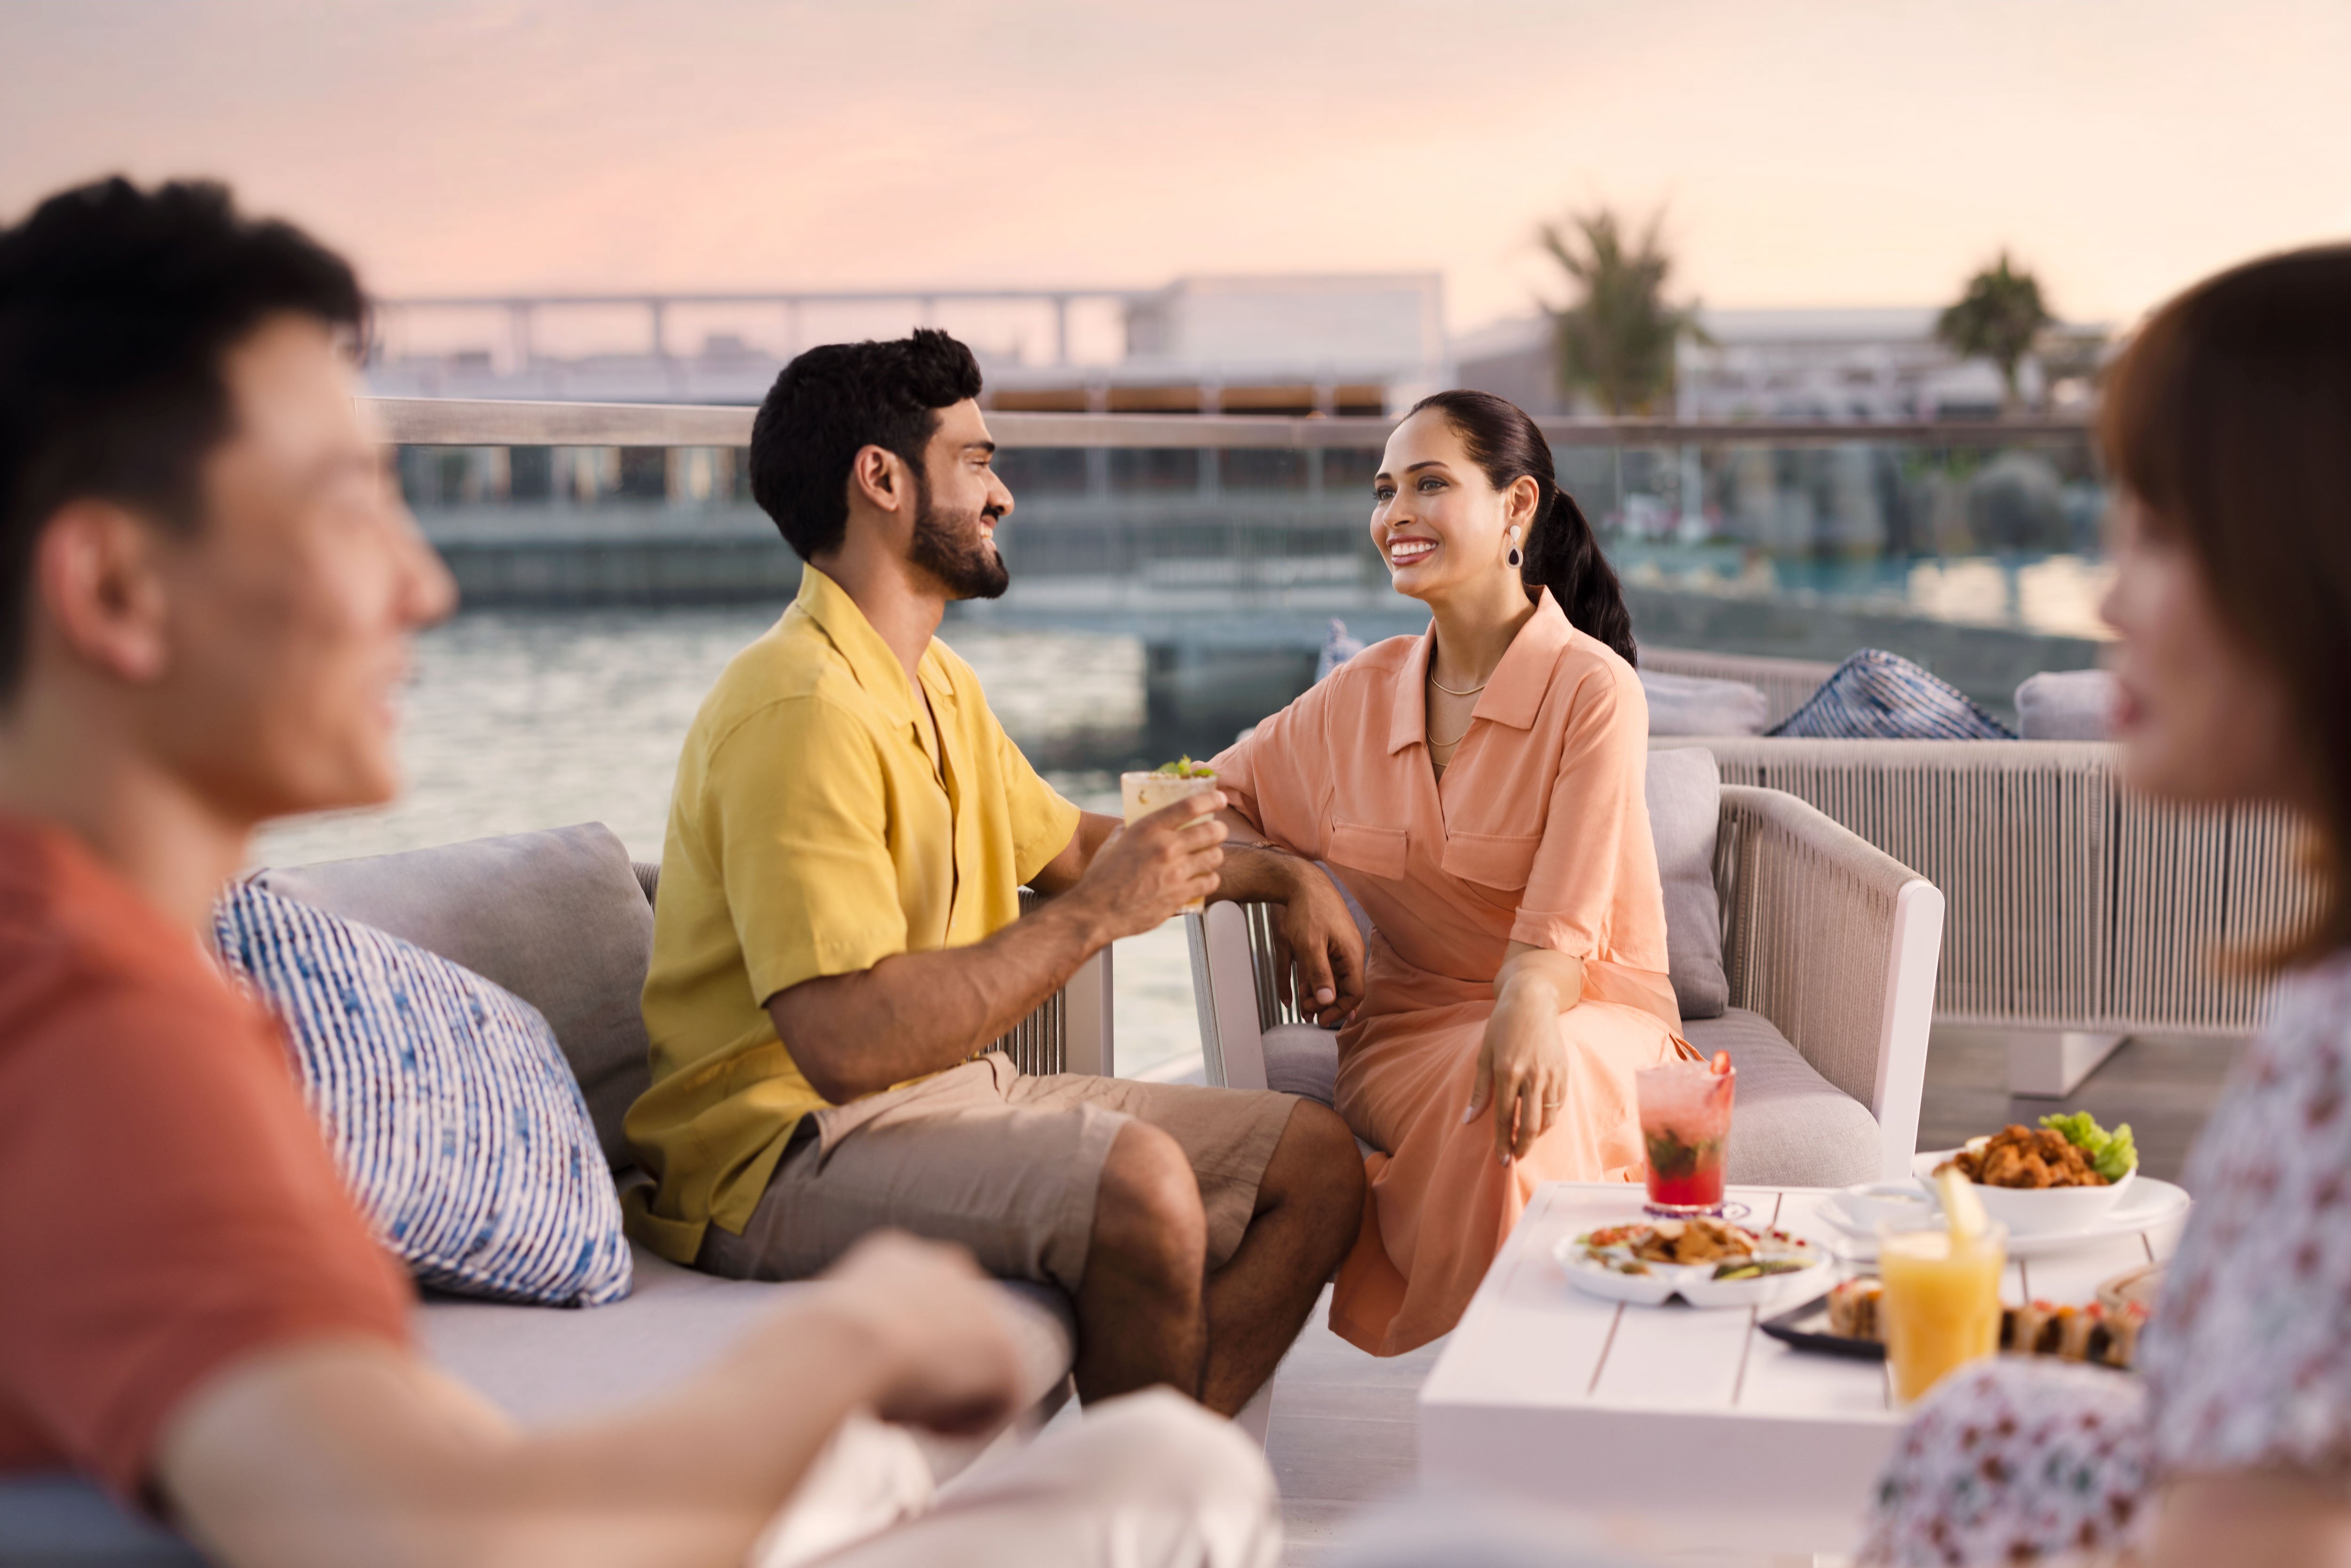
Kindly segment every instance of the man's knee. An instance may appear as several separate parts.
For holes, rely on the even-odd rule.
[[[1279,1197],[1311,1197],[1350,1211],[1360,1207],[1364,1182],[1363,1161],[1350,1127],[1334,1111],[1313,1101],[1301,1100],[1293,1108],[1267,1173],[1267,1184]]]
[[[1174,1275],[1196,1279],[1205,1268],[1207,1224],[1196,1176],[1180,1145],[1164,1131],[1139,1121],[1129,1121],[1121,1128],[1105,1160],[1098,1183],[1093,1226],[1093,1247],[1115,1254],[1130,1264],[1165,1270]]]

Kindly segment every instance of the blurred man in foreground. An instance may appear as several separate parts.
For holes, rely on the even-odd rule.
[[[413,632],[449,612],[452,584],[387,486],[380,453],[354,408],[348,350],[362,301],[349,267],[292,228],[239,219],[218,187],[114,183],[64,193],[0,235],[0,1475],[70,1469],[182,1528],[223,1563],[739,1563],[850,1412],[955,1432],[987,1432],[1012,1415],[1016,1359],[987,1285],[960,1253],[898,1237],[868,1240],[714,1366],[662,1399],[599,1423],[526,1435],[418,1356],[409,1335],[413,1288],[362,1224],[303,1104],[275,1025],[225,984],[200,947],[209,904],[271,816],[383,801],[394,792],[393,711]],[[1166,1395],[1122,1403],[1088,1423],[1083,1444],[1046,1442],[963,1485],[951,1500],[828,1561],[862,1566],[934,1561],[1096,1563],[1117,1542],[1127,1563],[1263,1563],[1276,1549],[1264,1466],[1223,1426]]]

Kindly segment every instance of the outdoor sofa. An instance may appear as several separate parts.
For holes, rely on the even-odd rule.
[[[2281,806],[2186,807],[2154,801],[2122,786],[2117,744],[2103,740],[1902,740],[1792,738],[1744,734],[1652,736],[1655,749],[1704,746],[1716,756],[1724,783],[1780,789],[1802,799],[1932,881],[1949,898],[1934,1016],[1937,1023],[1997,1031],[2008,1037],[2012,1093],[2065,1095],[2123,1039],[2136,1033],[2245,1035],[2262,1023],[2269,988],[2257,969],[2226,958],[2273,946],[2309,918],[2317,899],[2302,824]],[[1644,649],[1644,669],[1749,684],[1765,690],[1771,724],[1789,714],[1833,667],[1791,660]]]
[[[256,873],[262,886],[398,936],[482,975],[531,1003],[547,1018],[582,1090],[594,1127],[620,1184],[639,1181],[621,1134],[621,1118],[648,1081],[647,1043],[638,1002],[649,959],[658,867],[631,861],[620,840],[601,824],[585,824],[387,855]],[[434,1362],[528,1427],[598,1414],[663,1390],[704,1364],[802,1284],[728,1281],[679,1267],[635,1248],[632,1294],[610,1305],[571,1310],[428,1295],[415,1320],[421,1349]],[[98,1568],[201,1562],[180,1540],[121,1511],[99,1489],[70,1476],[0,1479],[0,1563],[55,1563]],[[1032,1071],[1105,1071],[1110,1065],[1108,955],[1102,955],[1001,1043]],[[1070,1395],[1075,1325],[1069,1301],[1053,1287],[1008,1281],[1000,1285],[1024,1356],[1026,1397],[1037,1420],[1050,1416]],[[925,1445],[941,1478],[977,1457],[970,1444]]]

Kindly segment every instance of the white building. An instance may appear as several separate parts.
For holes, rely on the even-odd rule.
[[[1685,341],[1677,352],[1675,414],[1696,421],[1758,419],[1880,422],[1996,417],[2003,394],[1998,369],[1987,359],[1960,359],[1935,338],[1935,308],[1699,310],[1702,340]],[[1462,383],[1510,397],[1533,413],[1598,413],[1572,405],[1555,383],[1551,319],[1543,316],[1507,321],[1455,340],[1454,353]],[[2046,375],[2040,358],[2029,356],[2020,370],[2020,389],[2028,405],[2065,407],[2088,392],[2074,374],[2086,368],[2105,334],[2095,328],[2058,329],[2066,360],[2064,375]]]
[[[897,292],[464,298],[382,301],[367,380],[379,395],[723,402],[757,402],[785,362],[810,344],[898,335],[917,325],[939,325],[970,342],[987,371],[989,402],[1006,410],[1385,413],[1450,381],[1441,277],[1433,274],[1181,277],[1159,288],[914,289]]]

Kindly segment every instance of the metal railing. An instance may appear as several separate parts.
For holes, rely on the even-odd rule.
[[[624,446],[741,446],[748,444],[755,408],[737,405],[642,404],[364,397],[390,442],[414,445],[600,444]],[[1667,420],[1550,417],[1535,422],[1556,447],[1602,447],[1740,444],[1799,448],[1870,444],[1975,450],[2086,443],[2090,426],[2074,419],[1851,423],[1777,421],[1687,423]],[[987,414],[991,433],[1002,447],[1088,449],[1377,449],[1396,423],[1394,418],[1349,415],[1292,417],[1207,414],[1069,414],[997,411]]]

